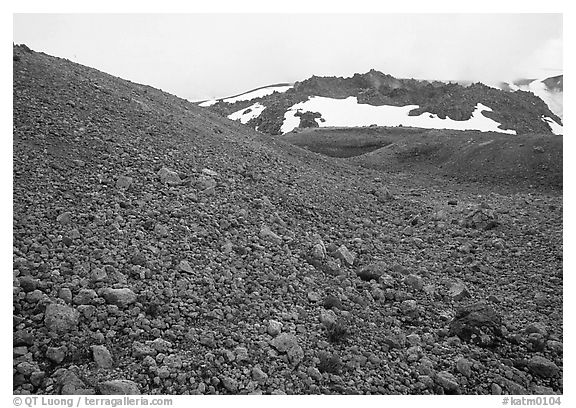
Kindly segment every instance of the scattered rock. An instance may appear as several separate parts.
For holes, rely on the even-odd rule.
[[[335,252],[335,256],[347,265],[352,266],[354,262],[354,255],[347,249],[345,245],[341,245]]]
[[[336,324],[337,318],[336,314],[331,310],[324,310],[320,312],[320,321],[325,327],[329,327]]]
[[[128,380],[113,380],[109,381],[106,381],[99,384],[99,390],[102,395],[140,395],[140,391],[138,386],[135,382]]]
[[[471,296],[465,284],[461,282],[457,282],[453,284],[452,284],[449,289],[448,294],[453,300],[458,301],[462,300]]]
[[[154,232],[158,235],[162,237],[165,237],[169,235],[169,232],[167,227],[163,225],[158,223],[159,224],[156,224],[154,228]]]
[[[138,358],[143,358],[147,356],[155,356],[158,352],[155,350],[150,346],[137,341],[135,341],[132,345],[132,353],[133,357]]]
[[[418,334],[414,333],[409,334],[411,335],[406,336],[406,339],[410,345],[415,346],[420,345],[421,343],[421,338]]]
[[[63,347],[48,347],[46,353],[46,358],[57,364],[59,364],[63,361],[66,356],[66,349]]]
[[[497,304],[501,303],[501,299],[494,295],[490,295],[487,297],[487,301],[490,302]]]
[[[178,269],[183,272],[190,274],[193,274],[194,272],[188,261],[184,260],[181,260],[178,266]]]
[[[203,170],[202,168],[202,173],[208,176],[212,177],[216,177],[218,174],[217,172],[206,168],[204,168]]]
[[[234,349],[235,360],[240,363],[240,362],[249,361],[249,359],[248,350],[244,347],[239,346]]]
[[[357,273],[361,280],[367,281],[374,280],[378,281],[381,277],[385,275],[386,268],[385,264],[381,262],[377,262],[369,265],[360,269]]]
[[[101,268],[94,268],[91,273],[90,278],[92,282],[101,282],[106,281],[107,277],[107,274],[105,270]]]
[[[35,279],[30,276],[23,276],[18,279],[20,287],[26,292],[30,292],[36,290],[37,288],[39,283],[37,279]]]
[[[283,324],[279,322],[274,320],[270,320],[268,323],[267,331],[271,336],[275,336],[279,335],[282,329]]]
[[[71,221],[72,216],[70,212],[65,212],[57,216],[57,222],[58,222],[63,225],[69,224]]]
[[[310,252],[310,257],[315,260],[317,261],[321,261],[325,259],[327,254],[326,249],[323,242],[321,241],[320,241],[313,246]]]
[[[465,341],[471,341],[479,345],[488,347],[494,345],[502,335],[501,327],[502,325],[502,319],[494,310],[491,306],[484,302],[478,302],[460,307],[456,311],[456,315],[450,324],[449,335],[456,336]]]
[[[456,369],[463,375],[467,377],[471,377],[472,373],[472,363],[468,360],[465,358],[461,358],[456,361]]]
[[[134,264],[132,265],[146,266],[147,264],[147,260],[145,255],[141,252],[135,252],[130,259],[130,263]]]
[[[98,368],[103,368],[105,369],[113,367],[113,360],[111,354],[105,346],[99,345],[92,345],[91,348],[94,360]]]
[[[418,276],[412,274],[408,274],[404,279],[404,283],[409,286],[416,290],[422,290],[424,286],[424,284],[422,278]]]
[[[71,290],[68,288],[61,288],[58,293],[58,297],[67,303],[71,303],[73,298]]]
[[[259,234],[261,238],[271,242],[277,243],[281,243],[282,242],[282,238],[278,235],[273,232],[268,226],[262,226],[262,227]]]
[[[271,346],[277,350],[282,353],[286,353],[289,349],[294,348],[298,346],[298,342],[297,338],[293,335],[289,333],[282,333],[276,337],[270,342]]]
[[[288,357],[290,362],[294,364],[298,364],[303,359],[304,355],[303,349],[299,346],[297,338],[293,335],[288,333],[282,333],[275,338],[270,342],[271,346],[277,350],[282,353],[286,353]]]
[[[226,376],[225,376],[220,379],[225,389],[232,393],[236,393],[238,389],[238,382],[234,379],[230,377]]]
[[[119,176],[117,180],[116,187],[120,189],[128,189],[132,183],[134,178],[122,175],[120,176]]]
[[[491,386],[491,394],[494,395],[502,395],[502,389],[498,384],[494,383],[492,383]]]
[[[77,368],[73,368],[69,369],[64,369],[60,372],[55,372],[56,381],[61,387],[60,393],[63,395],[94,394],[94,390],[87,388],[86,384],[79,378],[76,372],[75,372]]]
[[[42,383],[46,376],[46,373],[43,371],[34,371],[30,376],[30,383],[36,387],[41,387]]]
[[[420,309],[418,306],[417,302],[414,300],[406,300],[401,302],[400,307],[402,313],[405,317],[410,319],[413,320],[418,318],[420,314]]]
[[[182,368],[183,364],[182,359],[179,355],[175,354],[170,354],[164,358],[163,363],[165,365],[169,368],[175,370],[173,369],[178,369]]]
[[[546,327],[543,323],[535,322],[534,322],[525,327],[524,332],[524,333],[529,334],[535,333],[539,334],[544,337],[548,337],[548,331]]]
[[[545,378],[549,378],[557,376],[560,370],[558,366],[553,362],[541,356],[534,356],[529,360],[528,365],[530,372],[541,377]]]
[[[252,378],[261,385],[262,385],[267,381],[268,377],[268,375],[258,367],[254,367],[252,370]]]
[[[112,289],[114,288],[106,288],[101,291],[101,295],[106,301],[108,303],[123,307],[124,307],[135,302],[137,298],[136,294],[132,290],[128,288]]]
[[[377,198],[378,201],[384,203],[395,199],[394,195],[387,188],[383,187],[376,189],[374,193],[374,194]]]
[[[460,387],[457,379],[450,372],[442,371],[437,373],[436,377],[436,381],[445,391],[453,393],[457,393]]]
[[[26,361],[19,363],[16,367],[17,372],[18,372],[26,377],[29,377],[33,372],[38,371],[38,369],[37,365],[31,363]]]
[[[94,290],[90,289],[81,289],[78,293],[73,299],[73,303],[77,305],[86,305],[91,303],[97,296],[96,292]]]
[[[321,296],[316,292],[310,291],[312,292],[308,292],[307,296],[309,301],[314,302],[318,302],[321,300]]]
[[[163,184],[174,185],[178,185],[182,183],[182,182],[177,172],[175,172],[171,170],[166,167],[164,167],[159,170],[158,175],[158,176]]]
[[[48,329],[55,332],[60,333],[68,332],[76,330],[79,319],[79,313],[76,309],[67,306],[51,303],[46,308],[44,319],[45,324]]]
[[[477,207],[468,211],[463,220],[462,224],[464,227],[483,230],[489,230],[494,228],[499,225],[498,216],[495,210],[491,209],[484,205],[478,205]]]

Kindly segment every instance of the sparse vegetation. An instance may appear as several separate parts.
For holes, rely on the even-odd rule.
[[[335,321],[337,322],[332,322],[325,324],[326,333],[329,341],[335,343],[344,341],[349,338],[350,334],[350,329],[347,323],[340,320]]]
[[[327,309],[334,309],[332,308],[342,309],[342,304],[339,298],[333,295],[327,295],[323,302],[323,306]]]
[[[341,359],[338,354],[334,353],[320,352],[318,356],[320,361],[318,365],[318,370],[322,373],[339,374],[342,369],[342,363]]]

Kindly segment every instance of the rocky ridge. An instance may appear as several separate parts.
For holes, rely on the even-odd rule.
[[[225,116],[249,107],[257,102],[266,107],[259,116],[250,120],[245,124],[264,133],[278,135],[282,133],[280,129],[284,120],[284,115],[292,106],[313,96],[342,99],[352,96],[357,97],[358,103],[376,106],[388,105],[394,106],[419,105],[408,113],[411,117],[427,112],[438,115],[441,119],[449,118],[458,121],[469,120],[478,102],[490,107],[493,112],[483,112],[483,115],[501,124],[501,128],[515,130],[518,134],[531,133],[551,133],[551,128],[541,117],[548,117],[561,124],[562,120],[551,111],[543,100],[530,92],[520,90],[508,92],[478,83],[465,86],[455,83],[409,79],[399,79],[375,70],[362,74],[356,74],[348,78],[315,76],[294,84],[292,88],[285,92],[272,94],[259,98],[231,103],[221,101],[206,108]],[[320,126],[313,118],[322,118],[319,112],[302,112],[300,116],[300,128]]]
[[[13,385],[15,394],[139,394],[545,394],[562,393],[562,197],[524,192],[507,195],[434,183],[414,176],[390,175],[321,156],[258,133],[166,93],[22,47],[14,47]]]

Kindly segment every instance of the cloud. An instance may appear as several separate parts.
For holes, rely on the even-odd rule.
[[[535,77],[542,77],[558,75],[562,73],[563,65],[563,41],[561,37],[556,37],[548,40],[542,45],[534,49],[532,53],[519,64],[518,69],[518,75],[530,78]]]

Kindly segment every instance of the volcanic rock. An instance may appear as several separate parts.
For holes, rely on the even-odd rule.
[[[502,319],[494,310],[491,306],[484,302],[478,302],[460,307],[456,311],[456,315],[450,324],[449,335],[454,335],[465,341],[472,341],[483,346],[489,346],[494,345],[498,338],[502,336],[501,325],[502,327]]]
[[[138,386],[135,382],[128,380],[112,380],[100,383],[98,387],[101,394],[106,395],[140,395],[140,391]]]
[[[107,303],[114,304],[119,306],[124,307],[136,301],[136,295],[131,289],[127,288],[113,289],[115,288],[106,288],[101,291],[100,295],[105,299]]]
[[[79,312],[74,308],[58,304],[48,304],[45,311],[44,320],[45,324],[48,329],[59,333],[69,332],[77,329],[79,318]]]

